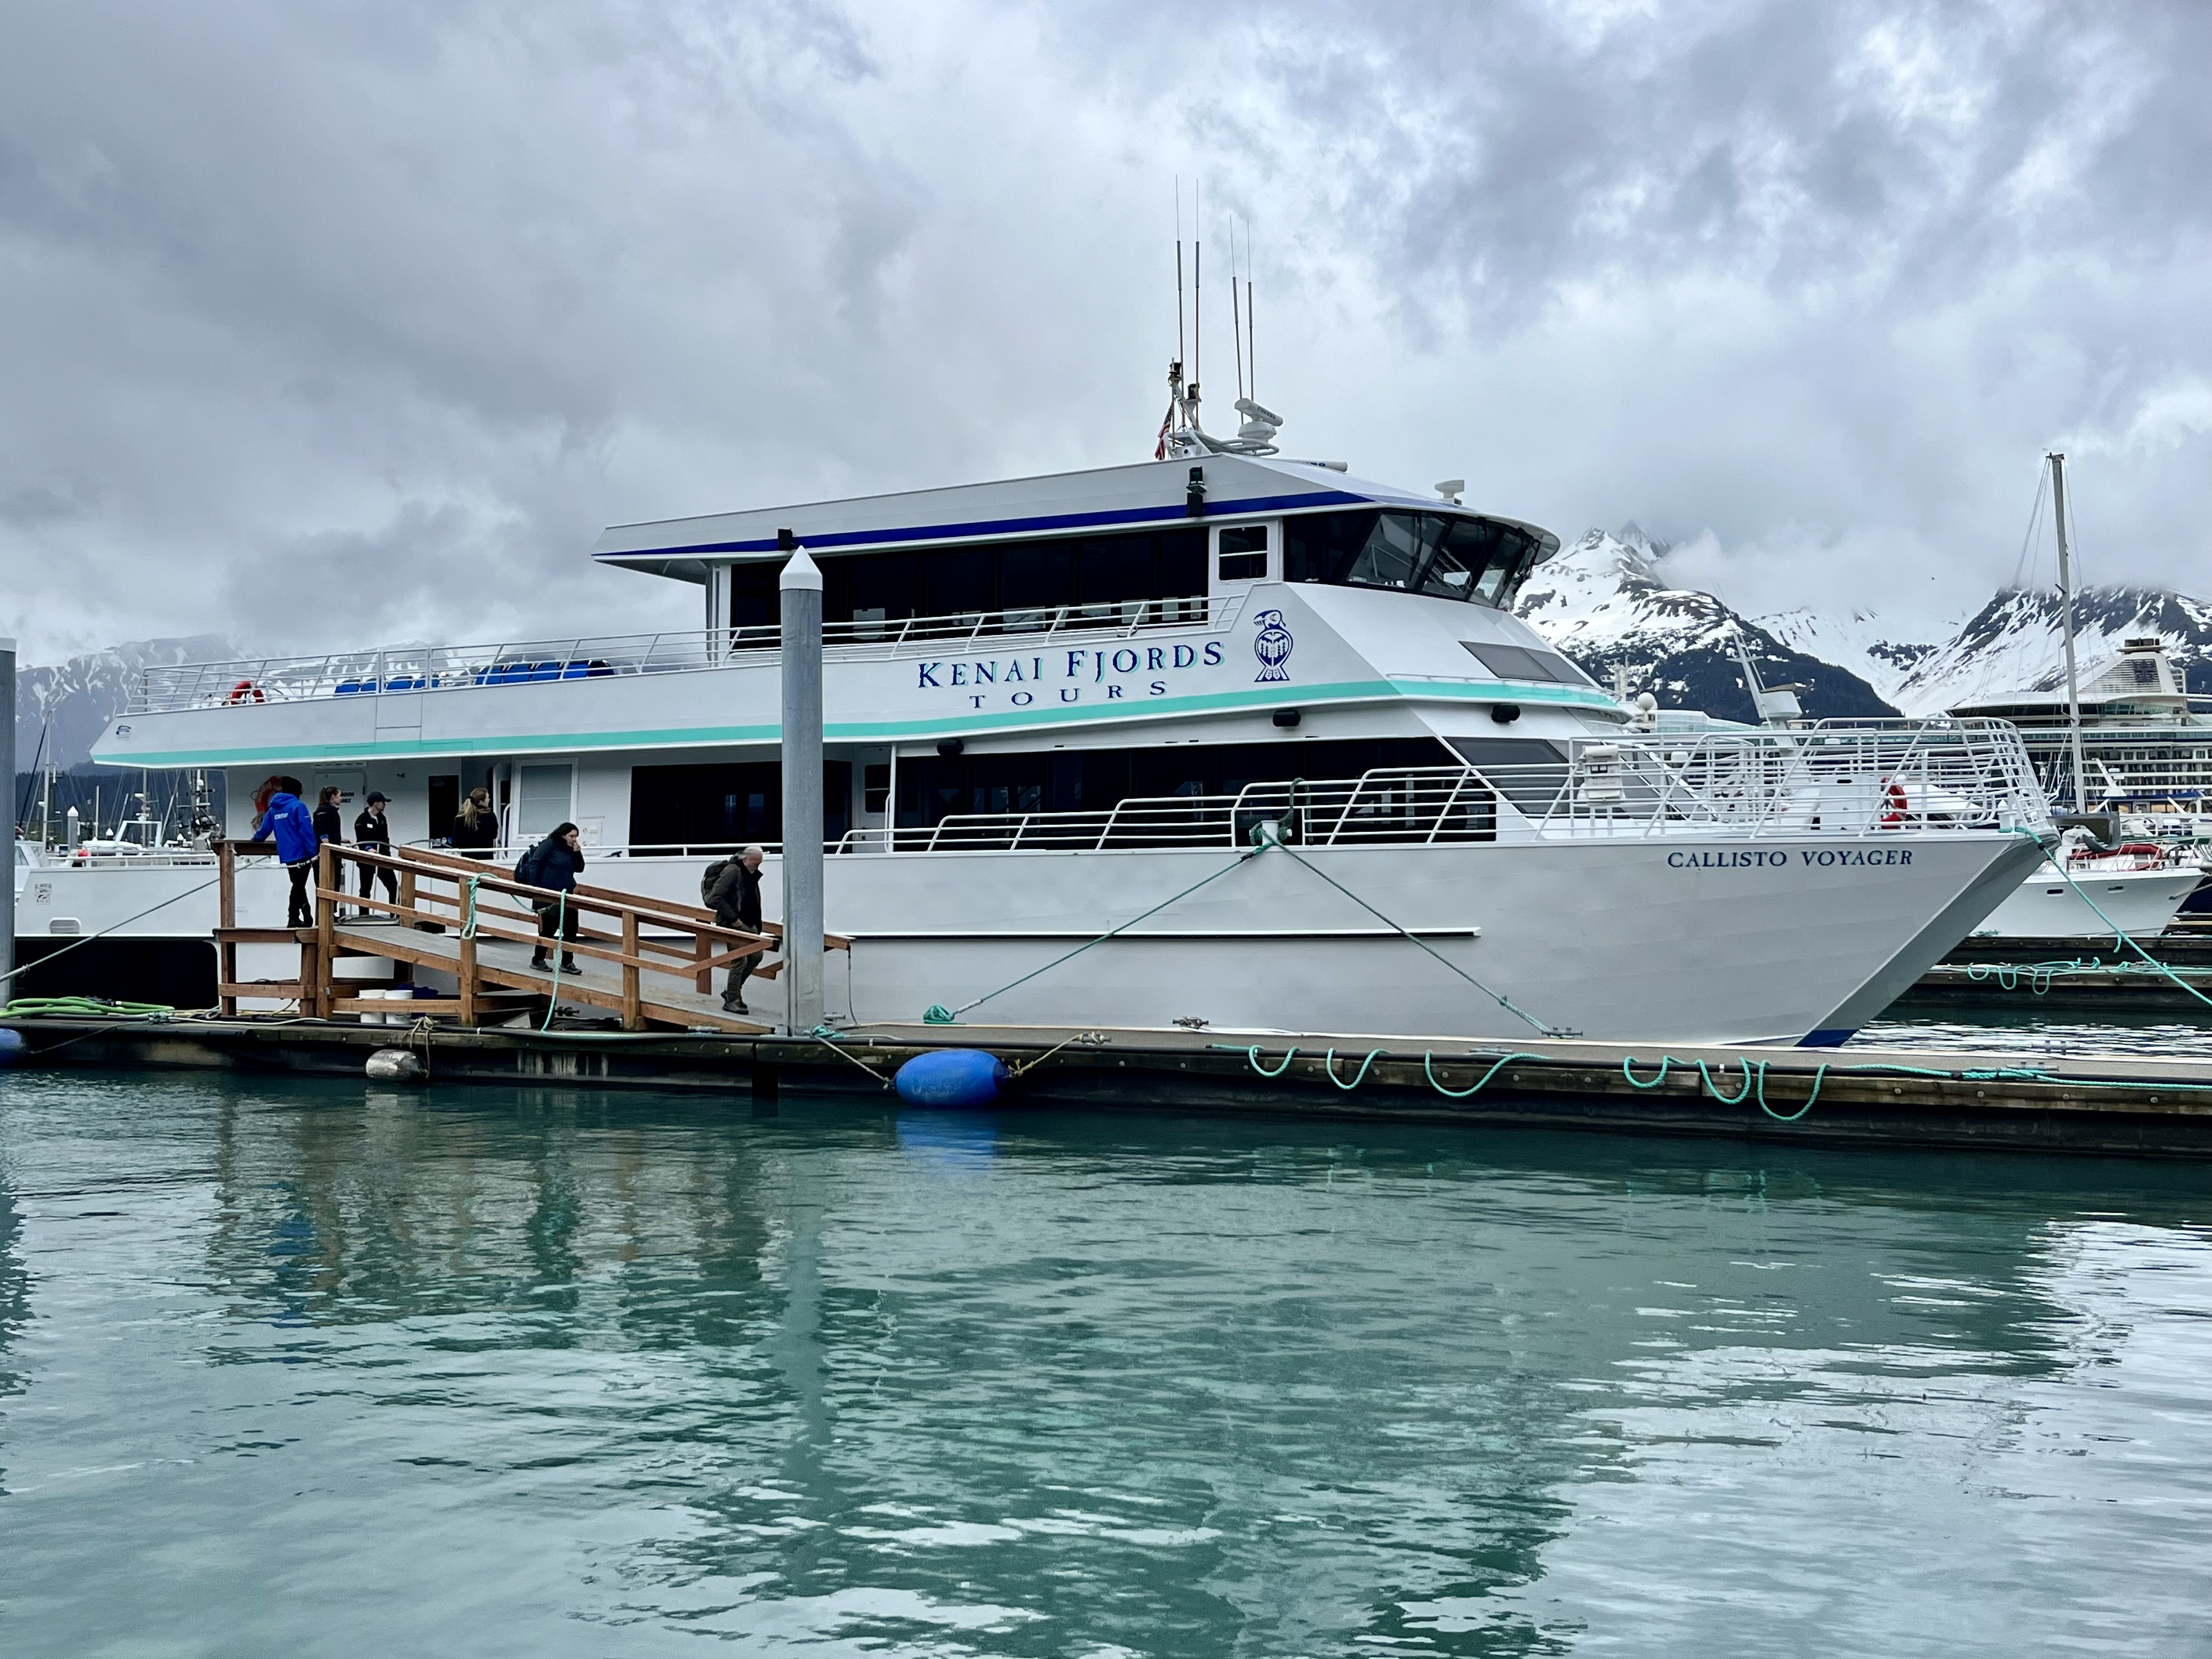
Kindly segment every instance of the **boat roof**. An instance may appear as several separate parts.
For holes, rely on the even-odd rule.
[[[1437,497],[1354,477],[1318,462],[1214,453],[1195,459],[1173,459],[949,487],[774,507],[609,527],[592,553],[598,562],[703,583],[709,562],[782,559],[778,532],[787,530],[811,551],[882,550],[956,540],[1061,534],[1176,524],[1190,520],[1187,489],[1194,472],[1204,476],[1206,519],[1378,505],[1479,516],[1526,530],[1556,549],[1557,538],[1538,526],[1471,512]]]

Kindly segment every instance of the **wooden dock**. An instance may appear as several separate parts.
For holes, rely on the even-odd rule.
[[[1225,1113],[1649,1132],[1821,1145],[2015,1149],[2193,1158],[2212,1156],[2212,1062],[2042,1058],[1924,1051],[1818,1050],[1562,1041],[1503,1047],[1458,1040],[1147,1029],[1081,1031],[1006,1026],[873,1025],[814,1039],[722,1030],[540,1031],[531,1024],[465,1028],[430,1019],[404,1030],[336,1019],[201,1016],[148,1020],[40,1018],[7,1020],[29,1043],[28,1064],[236,1069],[262,1074],[360,1079],[373,1051],[398,1048],[416,1055],[429,1080],[702,1091],[755,1110],[790,1091],[888,1101],[896,1069],[914,1055],[947,1046],[988,1049],[1016,1070],[1005,1105],[1061,1105],[1112,1111]]]
[[[218,842],[220,1013],[236,1016],[242,1002],[289,1004],[307,1016],[446,1020],[472,1028],[496,1016],[549,1012],[556,1004],[610,1012],[627,1031],[659,1028],[762,1033],[768,1026],[722,1011],[714,976],[737,961],[779,951],[781,928],[770,922],[758,934],[720,927],[706,908],[586,884],[563,894],[515,882],[511,871],[484,860],[407,847],[386,854],[329,843],[322,848],[315,889],[315,926],[307,929],[240,927],[235,921],[235,859],[272,851],[266,842]],[[380,960],[394,965],[386,989],[453,980],[451,991],[399,1002],[360,995],[363,984],[340,977],[337,965],[343,960]],[[289,980],[240,979],[238,951],[247,945],[295,946],[300,966]],[[556,941],[539,936],[539,905],[557,902],[578,927],[546,967],[532,966],[533,955]],[[346,891],[348,866],[392,872],[398,897],[356,896]],[[770,980],[781,970],[780,960],[755,969],[756,978]],[[829,949],[849,949],[849,941],[832,936]]]

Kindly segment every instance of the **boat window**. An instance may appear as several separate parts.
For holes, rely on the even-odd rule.
[[[774,843],[781,839],[781,764],[770,762],[721,764],[639,766],[631,770],[629,843],[634,852],[672,854],[685,851],[735,852],[748,843]],[[850,827],[851,764],[834,760],[823,763],[824,841],[840,840]]]
[[[1451,749],[1519,809],[1533,816],[1543,813],[1555,800],[1566,781],[1569,770],[1564,750],[1555,744],[1543,739],[1507,739],[1454,737],[1447,740]]]
[[[1382,513],[1342,579],[1346,584],[1407,590],[1412,587],[1427,552],[1423,531],[1432,521],[1418,515]]]
[[[556,826],[571,817],[574,769],[567,764],[523,764],[520,769],[519,802],[514,825],[515,841],[534,841],[550,834]]]
[[[1218,577],[1224,581],[1263,580],[1267,573],[1267,527],[1264,525],[1229,526],[1219,531],[1218,539]]]
[[[1296,515],[1285,521],[1285,580],[1381,587],[1499,606],[1532,563],[1540,546],[1538,538],[1521,527],[1491,520],[1448,514],[1372,511]]]
[[[1561,653],[1509,645],[1462,641],[1462,646],[1498,678],[1576,684],[1592,684],[1587,677]]]
[[[1104,811],[1127,799],[1233,795],[1253,783],[1355,778],[1376,768],[1456,767],[1458,759],[1437,738],[1423,738],[1281,742],[1239,744],[1182,744],[1158,748],[920,757],[901,759],[897,775],[896,824],[902,828],[929,827],[952,815],[1015,811],[1062,812]]]
[[[830,550],[815,555],[824,576],[824,622],[896,622],[911,617],[1116,606],[1154,599],[1202,597],[1207,591],[1207,531],[1195,527],[1014,541],[963,543],[922,550],[847,554]],[[776,565],[763,562],[732,567],[732,623],[739,627],[776,621]]]

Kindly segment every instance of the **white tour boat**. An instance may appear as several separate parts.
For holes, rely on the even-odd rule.
[[[490,787],[509,848],[570,819],[582,825],[596,882],[693,900],[706,862],[779,832],[777,575],[792,547],[804,545],[824,575],[829,927],[857,940],[830,976],[832,1006],[848,1018],[915,1020],[933,1004],[997,1021],[1525,1037],[1546,1030],[1643,1039],[1840,1042],[1974,929],[2039,859],[2053,832],[2016,732],[2002,723],[1940,721],[1689,735],[1629,732],[1627,713],[1510,612],[1516,587],[1558,543],[1537,527],[1267,453],[1272,428],[1218,444],[1184,401],[1164,459],[1097,471],[616,527],[600,539],[600,562],[700,586],[708,625],[684,635],[371,651],[154,669],[96,750],[118,767],[226,767],[232,836],[247,835],[253,789],[274,771],[359,796],[381,788],[398,839],[435,841],[471,786]],[[241,875],[245,921],[282,920],[282,875],[264,865]],[[1138,927],[1033,978],[1022,978],[1142,915]],[[777,991],[756,981],[752,1006],[773,1015]]]

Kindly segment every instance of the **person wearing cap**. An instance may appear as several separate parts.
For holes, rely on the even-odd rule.
[[[384,811],[389,797],[380,791],[370,791],[354,824],[356,845],[363,851],[389,855],[392,851],[389,826]],[[371,897],[374,882],[380,877],[389,902],[398,902],[398,890],[395,873],[390,867],[363,862],[361,866],[360,895],[364,901]],[[361,913],[365,921],[372,916],[365,905]]]

